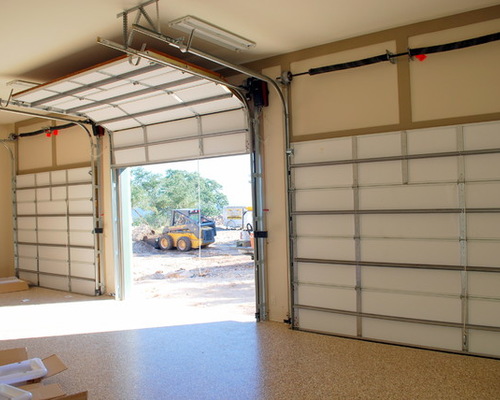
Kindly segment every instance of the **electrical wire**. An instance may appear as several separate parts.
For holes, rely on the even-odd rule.
[[[433,46],[410,49],[406,52],[395,54],[388,52],[385,54],[354,61],[314,68],[309,69],[308,71],[295,74],[292,74],[291,77],[295,77],[305,75],[315,75],[330,72],[355,68],[387,61],[393,62],[397,57],[408,56],[411,58],[415,56],[444,52],[476,46],[500,40],[500,32],[465,40]]]

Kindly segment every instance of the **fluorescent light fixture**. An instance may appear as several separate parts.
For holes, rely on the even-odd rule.
[[[29,88],[33,88],[40,85],[40,83],[32,82],[19,79],[15,79],[17,80],[12,80],[6,83],[7,86],[19,86]]]
[[[249,40],[200,19],[189,15],[170,22],[168,26],[190,34],[235,51],[240,51],[255,47],[255,43]]]

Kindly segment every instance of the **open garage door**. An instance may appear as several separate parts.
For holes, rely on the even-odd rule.
[[[491,123],[302,142],[293,144],[292,171],[293,269],[294,326],[299,329],[408,345],[500,357],[500,123]]]
[[[120,202],[127,197],[127,188],[122,187],[127,167],[221,156],[248,154],[253,152],[249,113],[244,99],[239,89],[225,82],[221,76],[154,51],[147,51],[147,59],[124,56],[89,69],[13,96],[18,105],[85,118],[106,129],[110,133],[112,159],[111,163],[115,172],[116,194],[117,230],[121,239],[121,251],[116,254],[116,263],[122,265],[121,272],[125,274],[128,250],[126,242],[130,240],[127,205]],[[254,208],[258,215],[262,214],[262,197],[258,195]],[[120,298],[123,294],[126,277],[121,276],[117,291]],[[253,157],[254,170],[260,170],[260,157]],[[255,174],[254,181],[262,177]],[[98,127],[94,133],[100,134]]]
[[[185,65],[174,59],[149,50],[150,60],[133,60],[125,56],[15,96],[15,100],[31,107],[88,118],[111,132],[114,167],[123,167],[216,156],[243,154],[251,152],[247,112],[236,91],[231,91],[224,83],[221,77],[191,65]]]

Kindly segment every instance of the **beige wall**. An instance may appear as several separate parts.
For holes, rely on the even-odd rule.
[[[265,213],[267,229],[269,233],[267,241],[266,261],[268,300],[268,318],[275,321],[282,321],[288,317],[289,286],[288,271],[288,236],[286,182],[285,139],[283,132],[283,109],[277,93],[271,89],[270,94],[270,106],[264,110],[263,119],[263,151],[264,161],[263,170],[264,184],[265,208],[269,211]],[[278,66],[261,71],[268,76],[278,76],[282,73]]]
[[[12,211],[11,180],[11,159],[9,151],[2,145],[0,145],[0,194],[1,192],[0,201],[0,227],[0,277],[14,276],[14,248],[13,244]],[[0,125],[0,139],[6,139],[9,134],[13,132],[13,127],[9,125]],[[14,149],[11,143],[5,143],[9,148]]]

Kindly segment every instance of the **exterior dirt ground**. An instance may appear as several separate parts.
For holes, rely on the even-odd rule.
[[[218,229],[215,243],[203,249],[194,249],[188,252],[181,252],[175,249],[163,251],[154,248],[141,240],[144,235],[144,228],[135,228],[133,234],[133,256],[132,271],[133,287],[132,292],[133,299],[168,299],[171,306],[179,308],[186,307],[204,308],[209,312],[229,311],[235,313],[235,318],[246,316],[253,318],[255,313],[255,289],[254,262],[249,254],[244,254],[235,245],[240,236],[240,231]]]

